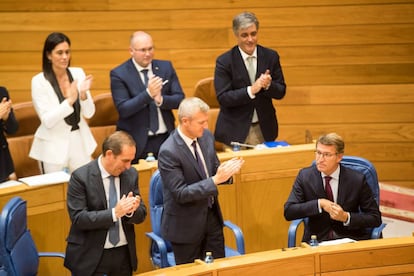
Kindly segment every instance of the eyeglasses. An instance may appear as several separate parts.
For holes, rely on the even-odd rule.
[[[133,48],[133,50],[139,52],[144,53],[148,52],[150,53],[154,51],[154,47],[150,47],[148,48],[143,48],[137,49]]]
[[[338,154],[339,153],[335,153],[325,152],[315,151],[315,154],[317,158],[318,158],[322,157],[326,159],[329,158],[330,158]]]

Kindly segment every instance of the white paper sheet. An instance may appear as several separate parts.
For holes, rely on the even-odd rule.
[[[12,187],[22,185],[22,183],[18,181],[12,180],[8,180],[10,181],[7,181],[0,183],[0,190],[1,188],[5,188]]]
[[[339,239],[333,240],[320,242],[319,245],[322,246],[331,245],[335,245],[347,243],[357,242],[358,241],[348,238],[341,238],[343,239]]]
[[[21,178],[18,180],[30,186],[48,185],[61,183],[68,182],[70,178],[69,174],[63,171],[60,171],[56,172],[45,174]]]

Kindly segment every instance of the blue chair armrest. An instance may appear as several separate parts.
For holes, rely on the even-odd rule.
[[[382,232],[386,225],[386,223],[382,223],[380,226],[373,229],[371,235],[371,239],[378,239],[382,237]]]
[[[292,220],[288,230],[288,247],[295,247],[296,245],[296,234],[298,227],[301,223],[305,223],[306,225],[306,219],[304,218],[300,218],[298,219]]]
[[[230,229],[231,229],[235,236],[236,241],[237,251],[241,254],[245,254],[245,247],[243,234],[240,228],[236,225],[229,221],[224,221],[224,226],[229,228]]]
[[[38,256],[41,257],[59,257],[64,259],[65,258],[65,254],[64,253],[54,252],[38,252]]]
[[[154,241],[158,248],[160,253],[161,263],[161,267],[168,267],[167,250],[167,246],[163,239],[157,235],[153,232],[147,232],[146,235],[148,237],[153,241]]]

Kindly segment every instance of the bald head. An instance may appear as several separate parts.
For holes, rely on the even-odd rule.
[[[131,34],[130,45],[130,53],[136,63],[145,68],[151,63],[153,58],[154,52],[154,47],[152,37],[147,33],[142,31],[138,31]]]

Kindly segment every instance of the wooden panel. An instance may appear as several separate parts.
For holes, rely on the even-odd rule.
[[[383,103],[387,104],[392,103],[414,103],[414,84],[410,83],[411,84],[384,84],[362,85],[335,85],[313,86],[287,86],[286,96],[280,101],[274,101],[278,106],[291,105],[304,105],[327,104],[360,104],[367,103],[371,104],[378,103]]]
[[[352,45],[296,46],[292,47],[288,46],[282,47],[278,46],[274,47],[280,54],[283,67],[294,66],[322,65],[361,64],[387,64],[414,63],[414,44],[400,44],[391,46],[384,43],[384,45]],[[208,49],[163,49],[157,48],[155,52],[155,57],[159,59],[165,59],[172,60],[175,68],[214,68],[216,59],[219,55],[228,50],[231,46]],[[116,66],[129,58],[128,45],[127,41],[124,41],[124,49],[116,50],[95,49],[91,50],[79,50],[72,47],[72,65],[91,68],[111,68]],[[26,51],[24,55],[11,49],[0,53],[0,70],[31,70],[35,71],[41,69],[41,48],[37,51]]]
[[[210,29],[212,25],[211,20],[211,9],[201,9],[195,13],[192,9],[173,10],[168,9],[155,12],[149,12],[144,10],[112,11],[80,11],[71,13],[71,20],[77,24],[69,24],[61,19],[68,15],[64,12],[43,12],[33,13],[29,12],[13,13],[5,13],[0,20],[3,31],[21,31],[23,22],[31,22],[25,26],[25,30],[44,31],[52,29],[63,31],[90,30],[106,31],[107,22],[111,22],[111,29],[134,29],[137,25],[142,29],[191,29],[195,26],[190,22],[197,22],[197,29]],[[347,25],[372,24],[386,24],[414,22],[414,9],[412,4],[382,5],[327,6],[323,7],[319,6],[307,7],[290,7],[276,8],[272,7],[260,8],[255,8],[255,12],[259,19],[262,26],[279,28],[286,26],[294,27],[299,25],[306,26]],[[230,28],[233,16],[240,12],[239,8],[231,9],[217,9],[214,13],[214,25],[218,28]],[[379,19],[378,14],[383,14]]]
[[[278,139],[288,141],[292,144],[297,144],[306,142],[306,130],[309,130],[312,139],[316,139],[321,135],[325,133],[334,131],[341,134],[342,137],[346,140],[346,144],[362,142],[389,143],[410,142],[414,141],[414,123],[403,123],[381,124],[383,123],[367,124],[358,123],[352,124],[345,123],[341,124],[330,124],[318,125],[320,124],[307,125],[297,124],[293,125],[279,124],[279,134]]]
[[[404,247],[402,245],[397,248],[381,248],[369,250],[353,250],[349,252],[341,252],[330,254],[321,254],[320,258],[321,266],[321,272],[348,270],[363,268],[368,268],[380,266],[387,266],[405,264],[413,264],[414,262],[413,245]]]
[[[414,186],[411,181],[414,181],[414,177],[413,173],[414,169],[414,163],[411,159],[404,162],[380,161],[373,162],[377,170],[379,180],[385,182],[390,181],[403,182],[401,186],[408,187],[414,190]]]
[[[367,0],[344,0],[339,3],[334,0],[318,0],[310,2],[305,0],[292,1],[286,0],[277,1],[265,0],[258,2],[254,2],[246,0],[236,1],[238,2],[214,0],[211,1],[197,0],[189,2],[185,0],[163,1],[154,5],[150,2],[140,2],[139,6],[135,0],[121,1],[109,0],[105,1],[97,0],[91,0],[83,1],[77,0],[69,2],[63,1],[54,1],[52,6],[48,0],[33,1],[29,0],[14,1],[10,0],[4,0],[0,2],[0,11],[63,11],[102,10],[126,10],[137,9],[149,11],[155,11],[167,9],[214,9],[218,7],[225,8],[232,8],[255,9],[259,7],[276,7],[280,8],[293,6],[302,7],[325,6],[352,5],[359,4],[364,5],[366,4],[395,3],[399,4],[404,3],[412,3],[412,0],[377,0],[373,1]]]
[[[353,105],[342,105],[338,104],[326,105],[283,106],[277,107],[278,119],[286,124],[340,124],[344,122],[351,123],[410,123],[414,121],[414,114],[413,110],[414,104],[381,104],[371,105],[367,104]]]

